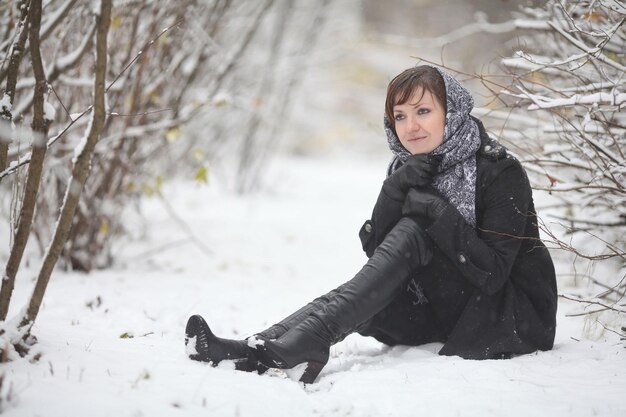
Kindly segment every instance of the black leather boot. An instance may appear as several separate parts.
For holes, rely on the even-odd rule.
[[[275,340],[266,339],[261,335],[256,336],[258,340],[254,345],[257,352],[257,358],[267,367],[286,369],[305,363],[308,365],[299,381],[312,384],[328,360],[330,346],[344,338],[390,303],[406,285],[417,268],[427,264],[433,256],[425,231],[413,220],[406,217],[400,220],[387,235],[369,260],[353,279],[341,286],[339,291],[319,309],[312,312],[308,317]]]
[[[215,336],[203,318],[198,315],[193,315],[188,320],[185,333],[185,344],[187,349],[187,353],[190,359],[205,362],[210,362],[215,366],[224,360],[234,360],[236,370],[251,372],[254,371],[264,372],[267,368],[261,365],[256,358],[254,350],[249,348],[246,340],[235,340],[219,338]]]
[[[256,351],[248,346],[248,339],[241,340],[227,339],[220,338],[214,335],[205,321],[200,315],[194,315],[189,318],[186,328],[185,343],[188,350],[189,359],[206,362],[211,362],[214,366],[225,360],[233,360],[237,370],[262,373],[269,369],[256,359]],[[340,287],[322,296],[317,298],[278,323],[255,335],[269,340],[277,339],[290,329],[304,320],[314,311],[322,306],[342,288]]]
[[[304,320],[313,312],[319,309],[323,306],[342,289],[343,285],[315,299],[289,316],[265,330],[256,334],[256,335],[266,339],[277,339],[289,330]]]

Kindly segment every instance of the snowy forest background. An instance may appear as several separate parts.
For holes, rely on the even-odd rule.
[[[502,1],[360,0],[177,0],[13,0],[0,2],[0,267],[3,275],[0,304],[0,411],[8,415],[201,415],[415,415],[415,409],[440,415],[524,415],[538,410],[558,415],[617,415],[625,413],[626,261],[626,70],[626,6],[615,0],[525,2]],[[374,204],[390,156],[381,127],[385,89],[392,76],[420,62],[444,66],[474,92],[477,104],[473,114],[522,161],[533,183],[543,236],[556,262],[561,302],[555,350],[506,361],[477,362],[436,356],[437,346],[393,349],[355,335],[335,347],[318,383],[303,388],[281,371],[259,377],[188,361],[183,350],[183,328],[189,314],[202,313],[220,336],[241,338],[275,322],[305,302],[351,278],[364,261],[356,234]]]

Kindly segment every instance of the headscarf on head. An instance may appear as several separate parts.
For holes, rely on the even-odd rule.
[[[430,153],[434,155],[439,155],[443,158],[433,181],[433,186],[443,197],[457,209],[469,224],[476,226],[475,200],[476,186],[476,153],[480,146],[480,137],[478,124],[469,116],[475,102],[469,92],[454,78],[439,68],[435,68],[444,79],[447,99],[447,109],[443,142]],[[395,154],[388,171],[390,175],[404,163],[411,154],[404,147],[395,133],[391,123],[385,115],[384,126],[390,149]]]

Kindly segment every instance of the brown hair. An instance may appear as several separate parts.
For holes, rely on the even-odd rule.
[[[385,107],[385,113],[395,132],[395,121],[393,113],[393,106],[406,103],[411,97],[414,92],[421,86],[424,95],[426,91],[430,92],[444,109],[444,114],[447,113],[447,97],[444,79],[436,68],[426,65],[422,65],[407,69],[392,79],[388,86]]]

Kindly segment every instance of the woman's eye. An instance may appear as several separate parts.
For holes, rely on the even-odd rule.
[[[426,114],[430,112],[430,110],[426,108],[420,108],[419,110],[418,108],[417,114]]]
[[[398,114],[394,116],[394,119],[397,121],[399,121],[403,119],[404,117],[404,115],[400,114]]]

